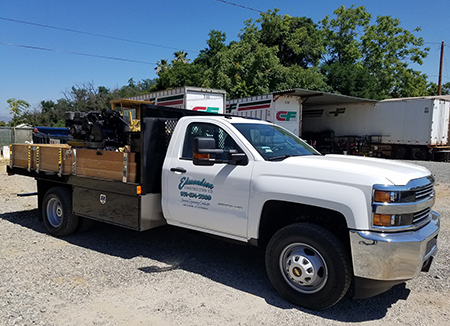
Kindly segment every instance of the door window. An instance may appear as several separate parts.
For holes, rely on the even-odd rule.
[[[191,123],[187,128],[183,147],[182,158],[185,159],[192,159],[193,155],[193,140],[197,137],[209,137],[215,139],[215,148],[218,149],[228,150],[233,149],[237,150],[238,152],[242,152],[230,135],[224,130],[218,126],[212,124],[206,123]],[[226,152],[221,155],[224,157],[215,157],[218,159],[227,159],[227,154]]]

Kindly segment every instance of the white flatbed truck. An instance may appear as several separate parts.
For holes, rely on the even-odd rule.
[[[435,200],[434,179],[428,170],[418,166],[381,159],[321,154],[284,128],[267,122],[224,115],[208,114],[141,104],[140,132],[129,132],[121,139],[126,143],[124,152],[81,148],[68,145],[12,145],[8,173],[34,177],[37,181],[39,213],[49,233],[59,237],[67,236],[84,227],[92,219],[141,231],[167,224],[200,231],[264,248],[266,253],[266,268],[271,283],[284,298],[298,305],[311,309],[325,309],[339,302],[352,286],[356,298],[371,297],[428,270],[437,251],[439,216],[432,209]]]

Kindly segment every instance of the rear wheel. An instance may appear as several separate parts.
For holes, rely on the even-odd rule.
[[[413,149],[412,147],[410,154],[410,158],[414,160],[426,160],[428,157],[428,153],[426,148],[420,147],[414,147]]]
[[[42,213],[45,226],[49,233],[57,237],[61,237],[69,235],[75,232],[78,226],[79,219],[72,211],[72,198],[71,193],[68,189],[61,187],[56,187],[48,190],[44,197],[42,208]]]
[[[393,147],[395,148],[395,153],[394,157],[397,159],[405,159],[407,155],[407,149],[405,147],[401,146],[397,147]]]
[[[313,224],[297,223],[286,227],[278,231],[269,242],[266,252],[266,267],[269,278],[277,291],[288,300],[298,305],[309,309],[318,310],[330,307],[337,303],[348,291],[352,278],[351,263],[347,252],[340,241],[329,231],[319,226]]]

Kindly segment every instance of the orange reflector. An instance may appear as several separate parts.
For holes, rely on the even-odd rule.
[[[203,154],[193,153],[193,158],[198,159],[207,159],[211,158],[209,156],[209,154]]]
[[[392,226],[392,215],[374,214],[373,219],[373,224],[377,226]],[[394,221],[395,223],[395,220]]]
[[[142,194],[142,187],[141,186],[137,186],[136,188],[136,192],[138,195]]]
[[[374,201],[377,202],[390,202],[390,192],[384,191],[380,191],[376,190],[374,194]]]

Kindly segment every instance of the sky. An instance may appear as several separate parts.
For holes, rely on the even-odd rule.
[[[450,0],[444,0],[343,0],[339,1],[327,0],[273,0],[166,0],[162,1],[146,0],[88,0],[69,1],[53,0],[0,0],[0,121],[10,119],[6,101],[10,98],[22,99],[31,104],[32,108],[37,108],[42,100],[56,100],[63,97],[63,92],[75,85],[91,83],[96,87],[103,86],[111,89],[128,84],[130,77],[136,81],[157,78],[155,70],[156,64],[161,59],[172,60],[174,51],[182,50],[188,53],[187,58],[193,60],[201,50],[207,47],[208,34],[212,29],[225,32],[227,37],[226,43],[237,39],[246,19],[258,19],[261,12],[278,8],[283,15],[310,17],[316,23],[328,15],[332,17],[335,10],[342,5],[347,8],[353,5],[364,6],[374,19],[379,15],[399,18],[402,28],[409,30],[419,27],[423,30],[415,35],[423,38],[430,51],[422,66],[413,66],[429,76],[429,80],[437,83],[438,79],[441,41],[445,42],[443,74],[443,83],[450,81]],[[57,27],[61,29],[48,28],[41,25]]]

